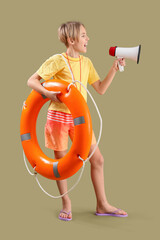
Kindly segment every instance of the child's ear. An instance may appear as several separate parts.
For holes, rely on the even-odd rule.
[[[67,40],[70,45],[73,45],[74,44],[74,40],[72,38],[68,38]]]

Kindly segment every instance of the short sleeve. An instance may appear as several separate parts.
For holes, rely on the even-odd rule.
[[[88,59],[89,63],[89,71],[88,82],[90,85],[99,80],[100,78],[98,74],[93,65],[93,64],[90,59]]]
[[[47,80],[51,79],[58,71],[58,70],[56,62],[53,57],[51,57],[45,61],[37,71],[37,74],[41,77],[43,78],[41,79]]]

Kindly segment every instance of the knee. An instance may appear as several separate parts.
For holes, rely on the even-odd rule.
[[[94,157],[94,154],[90,160],[90,162],[92,166],[97,168],[98,167],[102,167],[104,164],[104,159],[102,155],[103,154],[99,154],[98,156],[95,155]]]

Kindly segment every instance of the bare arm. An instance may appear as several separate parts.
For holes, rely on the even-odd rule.
[[[39,93],[45,95],[45,96],[53,101],[60,102],[58,98],[57,97],[57,92],[51,91],[49,91],[42,86],[40,82],[41,78],[37,73],[35,73],[28,79],[27,84],[27,85]]]
[[[110,70],[109,72],[103,81],[101,81],[99,80],[92,84],[93,88],[100,94],[103,95],[106,91],[110,85],[116,73],[119,69],[118,64],[119,61],[121,65],[124,66],[125,66],[125,59],[118,59],[114,61],[113,65]]]

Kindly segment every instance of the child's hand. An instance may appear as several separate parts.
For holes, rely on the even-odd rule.
[[[126,66],[125,59],[123,58],[118,58],[120,59],[116,59],[113,64],[113,67],[115,71],[118,71],[119,70],[118,61],[121,66]]]
[[[50,91],[46,91],[45,96],[51,100],[52,101],[61,103],[59,102],[62,102],[58,99],[57,94],[62,93],[60,91],[58,92]]]

